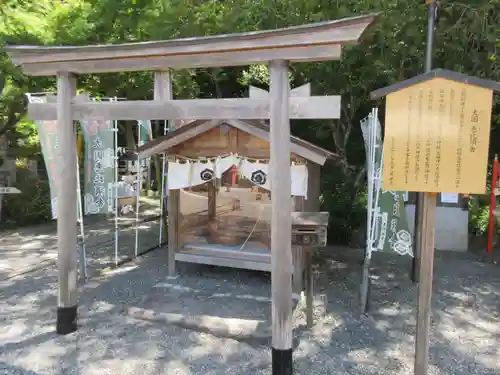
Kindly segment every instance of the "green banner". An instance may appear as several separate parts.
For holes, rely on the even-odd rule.
[[[374,240],[371,251],[393,251],[403,255],[409,255],[413,256],[412,243],[412,237],[408,227],[404,202],[404,193],[400,192],[383,190],[383,144],[380,132],[380,124],[377,118],[370,116],[361,122],[361,126],[364,140],[367,157],[367,173],[371,177],[367,180],[373,185],[371,202],[373,207],[368,207],[372,212],[373,221],[369,232]]]
[[[57,121],[51,120],[53,121],[35,121],[40,141],[42,153],[46,167],[49,183],[51,202],[52,218],[57,219],[57,200],[58,192],[57,188],[58,184],[58,176],[56,168],[57,149],[58,145],[57,128]],[[78,199],[77,204],[77,220],[80,220],[82,216],[80,201]],[[79,187],[77,187],[78,193],[79,191]]]
[[[149,142],[152,138],[152,133],[151,122],[147,120],[140,120],[138,121],[139,129],[138,131],[139,135],[139,146],[141,146]]]
[[[113,188],[115,176],[114,169],[115,162],[114,161],[114,137],[112,121],[94,120],[92,121],[81,121],[82,128],[84,132],[85,142],[85,169],[84,174],[85,210],[85,214],[99,214],[112,213],[114,209]]]
[[[51,201],[52,217],[53,219],[57,218],[57,174],[55,161],[57,150],[57,121],[35,121],[40,141],[43,156],[47,171],[49,182]]]

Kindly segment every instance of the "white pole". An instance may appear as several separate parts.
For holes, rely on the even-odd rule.
[[[368,223],[368,228],[369,237],[367,237],[368,244],[367,245],[367,255],[368,259],[371,259],[371,255],[373,248],[374,233],[376,218],[374,214],[379,200],[373,201],[373,194],[375,187],[375,181],[377,170],[376,172],[375,168],[377,145],[378,121],[378,109],[374,108],[370,116],[369,139],[370,160],[369,163],[369,189],[368,187],[369,195],[368,200],[369,204],[368,215],[369,220]],[[377,196],[378,192],[376,192]]]
[[[114,216],[115,238],[114,249],[115,267],[119,266],[118,265],[118,252],[119,238],[118,215],[119,211],[118,202],[119,202],[118,197],[118,169],[119,165],[118,158],[118,125],[115,119],[113,123],[114,141],[114,207]]]
[[[382,171],[384,159],[383,151],[381,155],[380,165],[378,171],[374,170],[373,173],[374,186],[373,187],[375,190],[375,201],[373,205],[373,209],[372,224],[370,244],[370,260],[371,258],[371,251],[373,248],[373,244],[375,240],[377,217],[377,211],[380,192],[382,174],[383,170]],[[373,158],[373,164],[375,164],[375,155],[377,147],[376,141],[376,137],[378,132],[378,108],[374,108],[374,132],[373,139],[374,137]]]
[[[164,194],[165,190],[165,181],[166,159],[166,155],[167,154],[163,153],[162,166],[161,178],[162,178],[161,184],[157,185],[161,187],[160,204],[160,220],[159,241],[159,246],[163,245],[162,244],[163,224],[164,196],[166,195]]]
[[[374,203],[373,194],[375,188],[375,180],[376,172],[375,163],[376,159],[378,114],[377,109],[373,109],[367,120],[368,122],[367,147],[367,180],[368,190],[367,219],[367,231],[365,259],[364,261],[362,273],[362,280],[360,292],[361,296],[361,311],[363,314],[367,312],[369,301],[369,293],[370,279],[369,270],[373,248],[373,244],[375,236],[375,229],[379,192],[377,189]]]
[[[83,212],[82,201],[81,197],[80,176],[79,164],[78,159],[78,154],[77,156],[77,189],[78,211],[78,215],[77,220],[80,225],[81,247],[81,253],[82,251],[81,258],[78,260],[83,263],[81,267],[83,274],[85,280],[88,277],[87,270],[86,249],[84,233]]]
[[[142,180],[139,156],[137,153],[137,162],[136,167],[137,181],[136,204],[136,214],[135,237],[135,248],[134,252],[136,258],[138,255],[139,233],[138,232],[139,217],[140,195]],[[140,141],[141,127],[139,121],[138,124],[138,140],[137,144],[138,146]]]
[[[367,195],[368,193],[367,202],[367,213],[366,246],[366,251],[365,256],[368,257],[368,255],[371,251],[371,237],[373,201],[373,177],[372,172],[373,168],[372,157],[372,132],[373,114],[373,110],[367,119],[368,125],[367,144],[368,150],[367,154],[368,158],[367,163]]]

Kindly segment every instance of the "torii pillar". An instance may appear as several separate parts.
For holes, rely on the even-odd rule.
[[[77,175],[78,171],[77,164],[76,139],[72,109],[72,100],[76,93],[76,78],[68,73],[59,73],[57,77],[57,131],[58,143],[56,169],[58,175],[57,218],[58,275],[59,282],[57,315],[56,320],[56,333],[61,334],[68,334],[77,331],[77,228],[75,224],[77,220]]]

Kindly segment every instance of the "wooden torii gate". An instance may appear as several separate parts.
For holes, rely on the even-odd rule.
[[[6,50],[15,64],[21,65],[25,74],[37,76],[57,76],[57,103],[29,103],[28,117],[35,120],[58,120],[57,134],[59,141],[57,170],[60,186],[58,200],[57,244],[58,248],[59,290],[56,330],[58,334],[67,334],[77,330],[77,239],[76,224],[77,174],[74,120],[112,120],[255,119],[270,119],[271,186],[280,186],[280,194],[272,194],[271,242],[272,254],[272,342],[273,374],[292,374],[292,292],[291,213],[286,211],[290,195],[290,119],[311,119],[338,118],[340,114],[340,97],[333,96],[291,97],[288,76],[288,63],[333,60],[340,59],[343,44],[357,44],[377,17],[377,13],[356,17],[273,30],[152,42],[112,45],[39,47],[27,46],[7,46]],[[270,92],[268,97],[227,99],[172,100],[172,89],[168,69],[235,66],[255,63],[269,64],[270,78]],[[74,101],[76,90],[76,74],[155,70],[154,101],[82,102]]]

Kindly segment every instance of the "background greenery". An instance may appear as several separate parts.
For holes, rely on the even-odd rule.
[[[293,65],[292,87],[311,81],[314,94],[342,94],[342,116],[340,120],[322,121],[297,121],[292,124],[292,133],[338,153],[341,160],[324,168],[322,183],[323,205],[332,215],[332,239],[336,242],[347,242],[353,230],[363,225],[365,196],[364,150],[358,121],[368,114],[372,106],[383,104],[370,102],[368,96],[370,91],[418,74],[423,71],[426,31],[426,8],[424,1],[406,0],[136,0],[70,0],[62,1],[40,0],[3,0],[0,10],[0,43],[17,44],[58,44],[75,45],[155,40],[275,28],[380,11],[381,16],[368,39],[361,45],[346,47],[342,61],[301,64]],[[500,81],[500,0],[441,0],[440,19],[436,36],[434,66]],[[23,76],[18,68],[12,65],[5,53],[0,53],[0,134],[7,134],[12,144],[11,151],[20,157],[39,157],[39,146],[35,127],[24,119],[26,104],[22,93],[55,90],[53,78],[32,78]],[[176,98],[245,97],[250,84],[264,88],[268,85],[267,69],[263,66],[203,69],[174,72],[174,94]],[[79,77],[78,88],[94,95],[125,97],[131,99],[153,99],[152,73],[133,73],[90,75]],[[46,190],[37,188],[7,201],[6,217],[11,223],[26,224],[47,219],[48,203]],[[484,232],[484,203],[475,197],[471,203],[471,232],[478,233]],[[496,96],[491,139],[491,155],[500,150],[500,103]],[[134,140],[132,123],[120,125],[120,143],[132,146]],[[45,198],[45,206],[35,199],[26,199],[30,194]],[[161,126],[155,124],[155,133],[161,132]],[[40,214],[24,214],[41,210]]]

